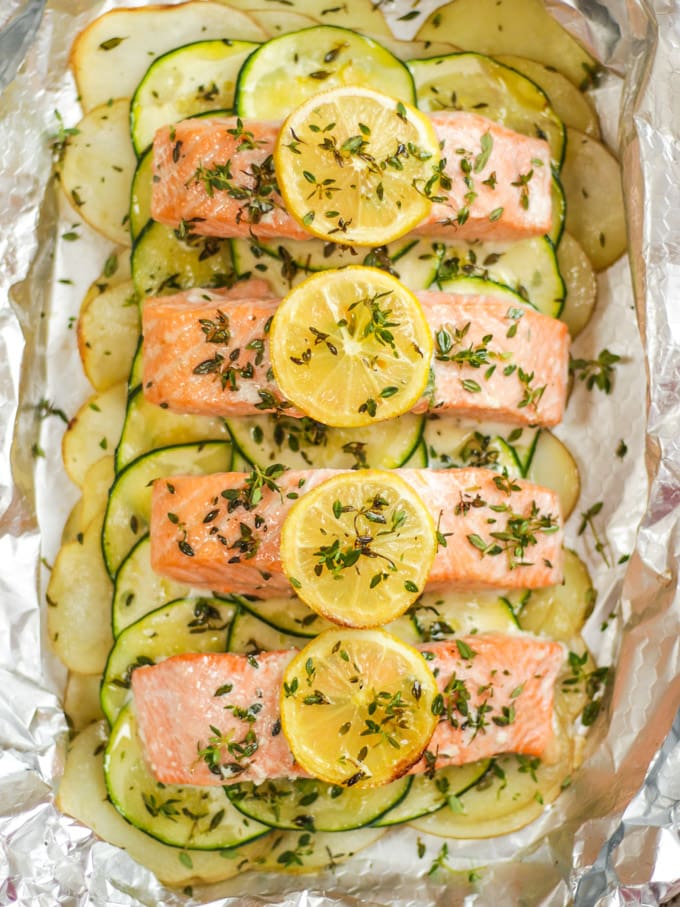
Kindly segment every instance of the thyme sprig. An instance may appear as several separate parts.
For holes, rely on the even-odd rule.
[[[570,360],[569,369],[570,373],[585,384],[588,391],[596,388],[607,394],[611,393],[613,386],[615,365],[621,361],[621,357],[605,348],[598,353],[597,359],[585,359],[579,358]]]
[[[479,551],[482,557],[507,554],[510,570],[522,566],[531,566],[534,562],[526,560],[526,550],[538,544],[538,534],[550,534],[559,530],[558,520],[551,514],[543,514],[535,501],[532,501],[529,514],[525,515],[510,512],[505,529],[488,533],[492,541],[487,541],[477,534],[466,535],[468,542]],[[491,509],[505,510],[508,505],[498,505]]]

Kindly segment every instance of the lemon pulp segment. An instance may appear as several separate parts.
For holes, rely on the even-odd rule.
[[[350,787],[375,787],[400,777],[418,760],[427,746],[438,720],[431,710],[437,691],[437,683],[424,658],[414,649],[382,630],[335,631],[329,630],[316,637],[291,661],[284,675],[281,697],[282,728],[296,760],[310,774],[329,783]]]
[[[401,237],[427,217],[431,209],[430,193],[437,182],[440,157],[440,145],[428,116],[400,100],[360,86],[349,86],[313,96],[291,113],[280,131],[274,153],[277,180],[288,211],[312,234],[332,242],[377,246]]]
[[[313,275],[289,293],[278,307],[270,328],[270,351],[275,378],[284,396],[307,415],[319,422],[336,427],[358,427],[402,415],[416,404],[427,385],[432,357],[432,335],[418,299],[394,277],[378,269],[355,266]]]
[[[281,536],[281,557],[284,570],[299,597],[318,613],[336,623],[351,627],[374,627],[398,618],[422,592],[437,549],[437,534],[433,519],[418,494],[395,472],[363,470],[336,475],[303,495],[295,504],[284,521]]]

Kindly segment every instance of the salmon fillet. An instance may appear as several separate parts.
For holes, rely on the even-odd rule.
[[[229,653],[176,655],[154,666],[139,667],[133,671],[131,687],[139,730],[149,767],[158,781],[171,784],[212,785],[244,781],[260,783],[268,779],[306,777],[305,772],[296,763],[281,729],[279,702],[284,671],[296,650],[242,655]],[[422,741],[426,755],[411,768],[410,773],[463,764],[507,752],[541,757],[552,740],[553,687],[564,657],[561,644],[522,635],[488,634],[423,645],[444,701],[441,716],[430,741]],[[218,747],[219,758],[206,761],[206,750],[216,738],[215,729],[230,740],[232,747]]]
[[[435,340],[433,393],[420,401],[414,411],[434,410],[439,412],[524,425],[553,426],[562,420],[566,400],[568,376],[569,336],[565,323],[524,306],[510,306],[507,301],[487,296],[464,296],[438,291],[424,291],[417,294]],[[283,400],[270,369],[268,326],[280,300],[260,296],[229,301],[220,291],[190,290],[171,296],[148,299],[143,307],[143,384],[146,400],[175,412],[222,416],[248,415],[274,411]],[[288,415],[303,415],[288,404],[284,404]],[[309,348],[314,349],[314,337],[309,333]]]
[[[190,223],[193,232],[208,236],[307,239],[311,235],[288,214],[278,189],[272,154],[281,124],[233,117],[189,119],[157,131],[153,145],[153,167],[152,218],[175,228],[182,222]],[[429,216],[414,232],[435,236],[510,241],[548,233],[552,221],[550,149],[546,141],[521,135],[473,113],[449,111],[432,114],[433,125],[443,147],[444,171],[451,183],[451,189],[436,188],[436,196],[447,200],[434,203]]]
[[[286,515],[298,497],[339,472],[338,470],[287,470],[275,481],[275,488],[261,487],[262,498],[254,508],[249,503],[249,486],[254,474],[226,473],[201,476],[178,476],[154,482],[150,526],[152,568],[158,573],[196,587],[204,587],[220,593],[250,594],[263,597],[294,594],[282,568],[280,556],[280,531]],[[417,491],[448,543],[439,547],[428,580],[428,588],[442,586],[501,588],[537,588],[556,584],[562,581],[562,519],[557,494],[522,480],[509,480],[487,469],[430,470],[400,469],[395,471]],[[519,532],[526,543],[519,550],[507,541],[492,551],[493,533]],[[529,521],[523,529],[520,524],[524,518]],[[524,532],[532,527],[531,538]]]

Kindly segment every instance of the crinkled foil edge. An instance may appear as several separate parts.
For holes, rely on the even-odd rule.
[[[602,775],[599,799],[588,809],[589,820],[576,819],[523,853],[522,862],[500,862],[485,873],[478,887],[465,895],[464,904],[493,904],[503,891],[516,893],[517,902],[551,907],[574,902],[582,907],[640,903],[655,905],[680,889],[680,842],[676,831],[680,789],[680,720],[676,719],[679,668],[677,567],[680,545],[677,516],[680,433],[677,380],[680,369],[680,321],[674,313],[675,290],[680,288],[680,224],[674,201],[673,171],[680,155],[680,118],[675,100],[680,88],[680,13],[671,1],[611,0],[605,5],[584,1],[558,6],[557,15],[626,79],[618,130],[630,231],[631,260],[639,324],[645,344],[648,379],[647,468],[650,484],[649,501],[623,587],[621,606],[625,624],[619,657],[628,667],[616,677],[607,736],[589,764],[589,771]],[[60,773],[67,730],[60,704],[63,675],[46,653],[37,582],[41,549],[35,513],[36,465],[30,449],[37,433],[33,403],[40,399],[45,370],[45,327],[54,248],[55,197],[50,191],[50,159],[45,140],[32,146],[6,148],[0,159],[0,195],[6,202],[6,228],[0,235],[0,608],[6,630],[0,642],[0,676],[10,695],[0,703],[0,901],[21,904],[184,904],[200,902],[166,890],[142,874],[144,895],[132,881],[129,859],[54,810],[52,789]],[[6,83],[33,38],[30,63],[20,76],[43,92],[53,72],[63,72],[68,41],[60,18],[47,16],[35,35],[42,3],[12,0],[0,14],[0,23],[16,12],[0,36],[0,84]],[[335,904],[453,904],[455,885],[440,889],[397,876],[376,885],[370,901],[321,890],[314,876],[286,888],[286,896],[224,898],[218,890],[201,894],[200,903],[253,905],[271,903],[312,907]],[[45,139],[44,111],[12,107],[13,84],[8,86],[0,110],[10,135],[18,127],[12,117],[23,116],[22,132]],[[86,0],[53,0],[50,10],[95,15]],[[61,87],[49,92],[50,107],[58,110]],[[643,713],[623,722],[628,707]],[[611,744],[623,736],[628,743],[624,750]]]

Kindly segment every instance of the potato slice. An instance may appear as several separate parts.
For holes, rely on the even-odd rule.
[[[60,171],[61,184],[68,199],[82,218],[96,230],[120,245],[130,245],[128,225],[130,188],[136,164],[136,160],[129,135],[129,99],[120,98],[110,104],[103,104],[90,111],[77,125],[77,134],[72,136],[65,149]]]
[[[530,58],[558,70],[577,86],[588,86],[598,66],[597,62],[549,13],[541,0],[455,0],[431,14],[416,36],[420,40],[438,41],[450,36],[463,48],[493,55],[512,54]]]
[[[140,321],[136,293],[131,279],[101,289],[101,283],[97,282],[90,287],[81,307],[77,328],[78,345],[83,368],[88,379],[97,391],[104,391],[119,383],[127,380],[138,341],[140,330]]]
[[[572,512],[580,495],[580,476],[577,464],[568,448],[549,431],[541,431],[525,477],[537,485],[552,489],[558,494],[565,521]]]
[[[75,483],[82,488],[87,470],[108,451],[113,452],[118,442],[125,414],[127,387],[125,383],[120,383],[99,394],[95,394],[83,404],[69,424],[62,441],[62,455],[66,472]]]
[[[241,40],[260,41],[267,39],[265,33],[246,13],[231,9],[226,12],[222,4],[205,0],[195,0],[175,6],[150,5],[139,9],[122,9],[112,10],[96,19],[78,35],[71,50],[70,60],[83,109],[87,112],[111,99],[113,90],[118,98],[131,96],[152,60],[163,53],[189,42],[223,37]],[[247,3],[241,8],[248,9]]]
[[[567,200],[566,228],[580,244],[596,271],[605,269],[615,262],[625,251],[627,244],[626,225],[620,164],[603,144],[569,127],[567,131],[567,149],[560,177]]]
[[[103,715],[100,703],[100,694],[101,674],[83,674],[71,672],[68,677],[64,701],[64,710],[68,718],[71,730],[78,732],[92,723],[102,719]]]
[[[193,882],[213,883],[227,879],[242,872],[271,847],[271,835],[266,836],[241,847],[226,851],[185,851],[159,842],[129,824],[117,811],[108,798],[103,768],[103,752],[107,738],[106,724],[102,722],[89,726],[72,741],[67,754],[65,769],[57,794],[57,806],[62,812],[75,818],[90,828],[104,840],[127,851],[131,858],[151,870],[162,883],[173,886],[187,885]]]
[[[82,533],[84,527],[82,522],[83,504],[82,498],[80,498],[73,507],[62,530],[61,545],[65,545],[70,542],[74,542],[78,540],[78,536]]]
[[[586,620],[592,611],[596,595],[587,567],[574,551],[564,549],[564,582],[558,585],[531,591],[526,602],[522,605],[519,615],[520,626],[524,631],[565,642],[580,633]]]
[[[590,319],[597,301],[597,281],[590,260],[579,244],[570,234],[565,232],[557,249],[558,266],[566,286],[566,295],[563,309],[559,317],[566,323],[572,338],[576,337],[584,328]]]
[[[566,126],[570,126],[597,139],[601,138],[598,114],[589,97],[581,91],[560,72],[529,59],[512,55],[497,55],[496,60],[515,69],[534,81],[547,95],[554,111]]]
[[[84,478],[83,487],[81,518],[83,531],[85,531],[92,521],[105,509],[108,497],[108,493],[113,483],[115,476],[113,454],[99,459],[89,468]]]
[[[379,8],[379,4],[370,0],[340,0],[334,3],[327,0],[285,0],[286,12],[302,13],[307,17],[311,17],[317,24],[342,26],[374,37],[381,36],[391,36],[392,34]],[[254,0],[222,0],[229,7],[250,12]],[[240,37],[229,33],[228,37]],[[260,21],[264,23],[264,17]]]
[[[48,638],[56,654],[71,671],[88,674],[102,673],[113,641],[110,616],[113,587],[105,568],[101,551],[102,511],[85,530],[82,541],[71,542],[61,548],[54,563],[46,593]]]
[[[280,35],[315,26],[317,24],[316,20],[301,12],[285,9],[278,10],[274,9],[248,9],[248,13],[266,34],[268,38],[276,37]]]

